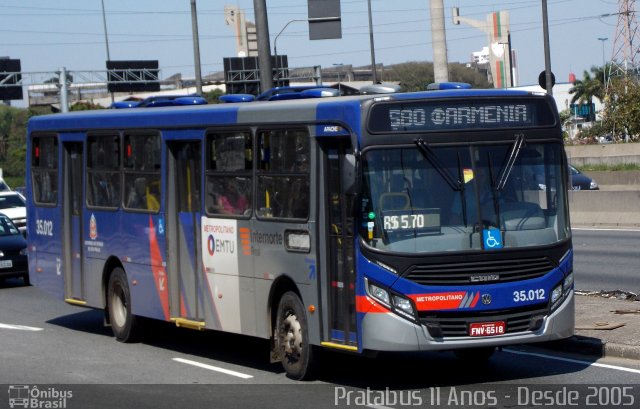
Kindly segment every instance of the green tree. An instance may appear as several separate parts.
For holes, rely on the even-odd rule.
[[[616,140],[626,140],[626,136],[632,141],[640,141],[640,84],[635,80],[631,78],[620,78],[611,83],[608,92],[606,105],[603,114],[603,130],[613,135]]]
[[[414,61],[390,66],[384,73],[383,80],[388,81],[399,81],[403,92],[424,91],[427,84],[434,82],[433,64],[430,62],[418,62]],[[465,82],[470,84],[474,88],[489,88],[491,85],[483,74],[475,70],[458,63],[449,63],[449,77],[451,82]]]
[[[569,91],[570,94],[574,94],[571,100],[571,104],[578,103],[582,104],[587,103],[590,107],[593,103],[593,99],[594,97],[601,101],[604,101],[605,91],[604,76],[605,68],[593,66],[590,71],[594,74],[593,78],[586,69],[583,73],[583,79],[575,81]],[[590,121],[595,120],[595,112],[592,111]]]
[[[224,92],[219,89],[215,89],[210,91],[206,92],[203,93],[203,97],[206,99],[209,104],[215,104],[219,103],[219,97],[225,94],[224,93]]]
[[[79,111],[92,110],[105,109],[102,106],[91,102],[80,101],[75,103],[71,106],[69,110],[72,111]]]
[[[26,153],[26,126],[29,115],[29,111],[12,107],[4,106],[0,106],[0,166],[3,170],[3,175],[7,176],[24,177],[25,173]]]

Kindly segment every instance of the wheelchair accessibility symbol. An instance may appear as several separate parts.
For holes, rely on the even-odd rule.
[[[483,229],[483,236],[484,248],[488,250],[499,249],[503,248],[503,244],[500,230],[495,228],[488,229]]]

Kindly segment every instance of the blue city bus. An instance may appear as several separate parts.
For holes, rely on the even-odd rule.
[[[574,334],[573,264],[567,193],[568,175],[560,122],[555,102],[548,95],[511,90],[472,90],[468,89],[227,104],[95,111],[32,117],[28,127],[27,179],[29,266],[32,283],[73,305],[103,310],[117,341],[132,342],[139,338],[144,317],[168,321],[185,328],[218,330],[271,340],[271,360],[281,361],[289,378],[309,379],[317,365],[319,352],[332,349],[358,354],[380,351],[421,351],[452,350],[462,359],[487,359],[498,346],[561,339]]]

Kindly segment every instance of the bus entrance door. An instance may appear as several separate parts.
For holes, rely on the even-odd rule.
[[[84,279],[82,271],[83,249],[82,240],[82,196],[83,182],[82,177],[83,173],[83,142],[64,142],[63,172],[63,204],[62,208],[63,214],[63,265],[65,289],[65,301],[72,304],[85,305],[84,294]]]
[[[202,275],[200,221],[201,215],[201,143],[197,141],[187,141],[183,142],[169,142],[168,147],[169,155],[166,204],[167,230],[167,250],[170,315],[172,320],[179,326],[197,329],[204,328],[203,286]]]
[[[330,317],[330,330],[329,337],[330,341],[325,345],[350,350],[357,350],[358,342],[356,334],[355,287],[354,228],[353,210],[354,196],[345,192],[344,182],[347,178],[343,177],[345,173],[350,171],[346,167],[345,155],[352,154],[350,142],[346,140],[334,140],[324,147],[328,177],[325,188],[328,193],[325,207],[328,224],[328,242],[329,246],[327,263],[328,273],[328,294]]]

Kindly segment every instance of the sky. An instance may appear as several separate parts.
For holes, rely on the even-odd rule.
[[[104,3],[110,55],[112,60],[159,60],[162,79],[181,72],[184,78],[195,76],[190,0],[0,0],[0,55],[20,59],[23,72],[54,72],[64,67],[69,71],[105,70],[107,55],[102,9]],[[614,0],[548,0],[551,64],[557,82],[567,82],[571,71],[582,79],[582,72],[607,60],[612,58],[617,22],[618,1]],[[539,73],[544,69],[544,60],[541,0],[444,0],[448,58],[449,62],[468,63],[472,52],[481,50],[487,41],[486,35],[468,26],[452,24],[452,7],[459,7],[461,16],[485,21],[487,13],[502,10],[509,10],[512,47],[517,52],[519,85],[536,84]],[[325,68],[340,64],[366,65],[371,63],[369,40],[367,0],[341,0],[342,22],[342,39],[309,41],[307,22],[292,21],[280,35],[277,42],[278,54],[288,54],[290,67],[307,67],[319,65]],[[387,65],[411,61],[433,61],[428,0],[371,0],[376,63]],[[223,58],[236,56],[234,33],[231,27],[224,24],[224,4],[234,4],[245,10],[248,20],[254,21],[253,0],[197,0],[201,66],[203,75],[223,70]],[[272,49],[274,39],[290,20],[307,19],[307,0],[266,0]]]

